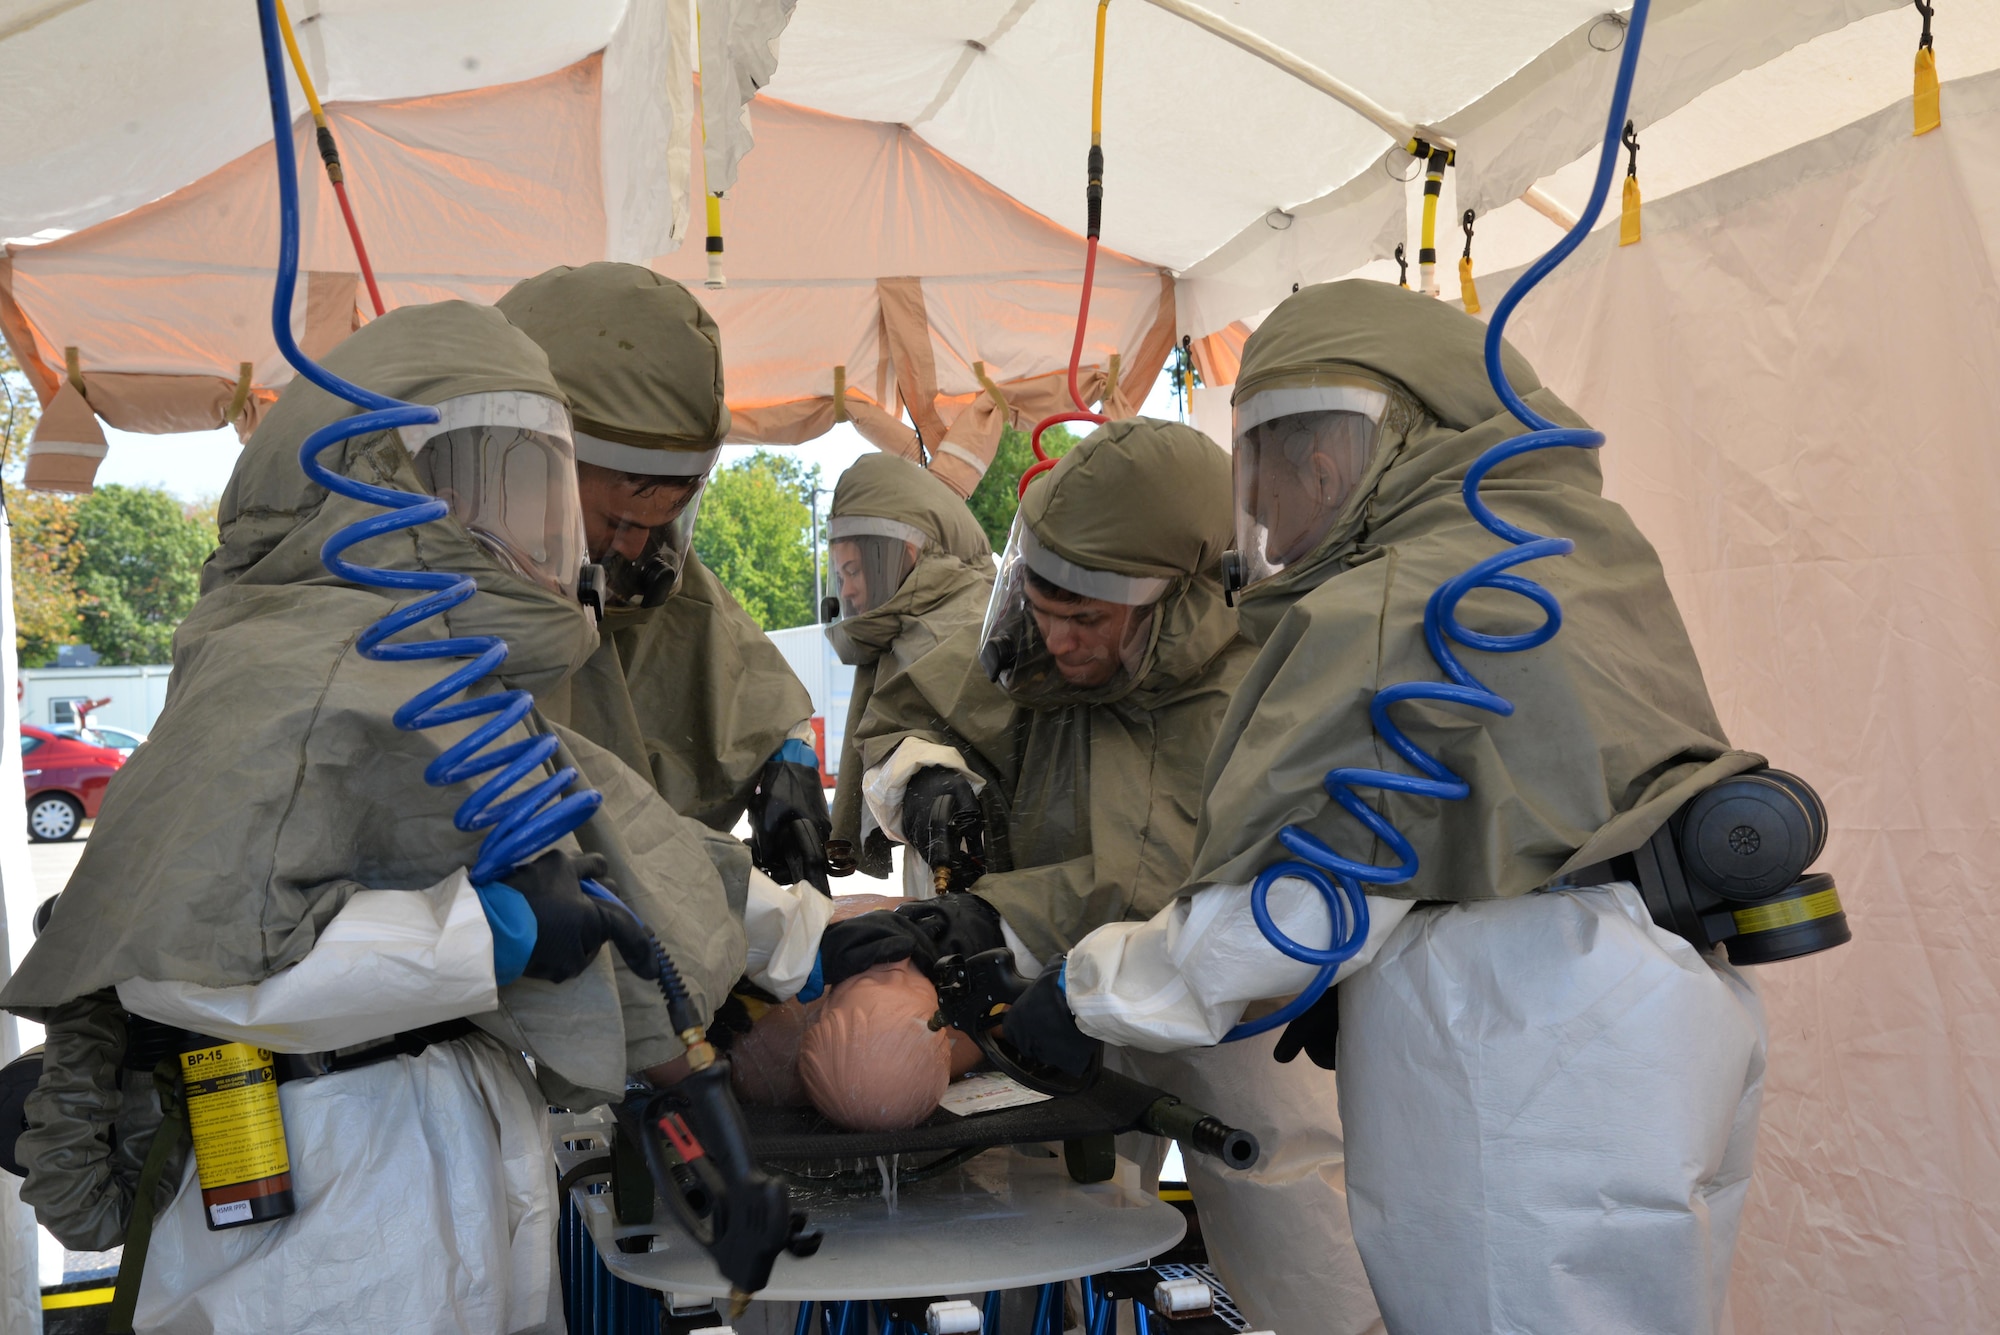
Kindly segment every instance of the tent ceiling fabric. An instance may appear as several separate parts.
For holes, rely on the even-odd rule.
[[[1599,50],[1618,36],[1603,29],[1601,8],[1525,66],[1435,122],[1458,145],[1458,161],[1448,179],[1459,211],[1470,206],[1483,215],[1519,197],[1529,187],[1588,155],[1592,165],[1617,64],[1616,52]],[[1202,334],[1268,309],[1297,283],[1341,277],[1373,259],[1386,259],[1405,234],[1405,187],[1384,168],[1378,153],[1365,170],[1296,206],[1286,204],[1294,219],[1282,233],[1263,224],[1264,207],[1239,213],[1238,230],[1182,272],[1181,295],[1184,328]],[[1872,13],[1908,6],[1899,0],[1806,0],[1774,6],[1761,0],[1665,0],[1655,5],[1633,94],[1632,115],[1642,128],[1660,120],[1720,83]],[[1733,153],[1744,127],[1731,127],[1710,150]],[[1536,224],[1540,250],[1556,240],[1555,228]],[[1883,104],[1872,100],[1853,107],[1852,116],[1864,115]],[[1564,200],[1579,208],[1585,190]],[[1898,61],[1907,92],[1907,59]],[[1398,152],[1404,175],[1413,169]]]
[[[706,290],[703,248],[635,255],[694,289],[722,325],[736,439],[791,444],[824,433],[843,412],[879,444],[908,454],[916,441],[895,418],[906,407],[928,443],[947,452],[939,472],[967,492],[978,482],[1004,422],[1027,423],[1061,405],[1083,252],[1081,239],[1027,209],[899,126],[839,118],[762,97],[750,107],[758,149],[743,158],[727,210],[727,290]],[[117,218],[47,244],[11,247],[0,277],[0,321],[40,393],[52,395],[75,346],[92,405],[111,425],[144,432],[218,426],[233,397],[240,363],[253,365],[246,427],[291,374],[267,331],[277,199],[267,153],[259,147],[181,190]],[[492,301],[522,276],[605,253],[608,224],[599,152],[610,115],[602,67],[625,57],[614,53],[504,87],[393,101],[328,104],[379,280],[391,306],[450,298]],[[1113,365],[1161,364],[1175,331],[1172,285],[1156,267],[1102,252],[1081,384],[1095,398]],[[330,193],[312,177],[302,192],[302,266],[309,274],[293,323],[309,349],[340,338],[357,320],[353,254]],[[310,120],[293,127],[300,160],[312,162]],[[706,191],[700,153],[684,194]]]
[[[255,15],[248,0],[0,0],[0,237],[23,237],[49,228],[80,229],[176,190],[269,139],[269,115]],[[569,65],[607,45],[626,0],[428,0],[389,4],[379,0],[298,0],[289,7],[318,90],[328,102],[394,99],[460,91],[532,78]],[[295,82],[294,107],[304,107]]]
[[[894,419],[906,408],[928,447],[953,444],[974,481],[1001,423],[1056,408],[1077,290],[1094,0],[298,0],[293,17],[340,134],[365,232],[392,302],[490,296],[548,264],[614,258],[653,263],[694,286],[706,273],[700,251],[682,245],[708,172],[740,172],[725,209],[727,291],[702,293],[726,327],[732,403],[750,439],[806,440],[845,414],[892,449],[917,448]],[[0,318],[42,392],[52,394],[65,347],[75,345],[106,420],[141,429],[216,420],[237,399],[237,367],[254,364],[249,414],[289,375],[257,328],[273,223],[262,131],[267,119],[254,25],[239,10],[197,0],[0,0],[1,231],[85,228],[53,244],[11,247],[0,281]],[[1202,337],[1208,367],[1295,283],[1338,277],[1385,256],[1406,234],[1410,188],[1388,174],[1401,150],[1381,127],[1293,76],[1147,0],[1118,0],[1109,10],[1105,106],[1107,248],[1080,380],[1093,396],[1123,368],[1121,403],[1138,401],[1177,329]],[[1553,240],[1553,228],[1512,201],[1536,181],[1568,180],[1600,130],[1596,120],[1622,34],[1599,0],[1206,0],[1206,7],[1460,145],[1445,202],[1494,212],[1494,259]],[[1814,38],[1863,28],[1901,0],[1657,0],[1634,105],[1643,126],[1685,112],[1720,82],[1755,76]],[[317,181],[306,190],[306,255],[324,305],[355,265]],[[703,153],[696,102],[730,102],[763,89],[746,116],[704,111],[713,131]],[[1717,163],[1740,164],[1742,126],[1712,128]],[[300,327],[336,332],[341,312],[300,310]],[[696,11],[712,78],[696,97]],[[775,137],[746,155],[748,127]],[[1283,231],[1265,224],[1275,206],[1292,215]]]
[[[1105,86],[1106,243],[1174,270],[1188,270],[1241,234],[1254,238],[1272,207],[1293,209],[1353,184],[1368,186],[1375,215],[1348,270],[1373,257],[1365,249],[1402,201],[1379,164],[1393,143],[1383,130],[1298,80],[1144,0],[1116,0],[1109,13]],[[804,0],[791,23],[772,95],[846,116],[906,123],[944,152],[1065,227],[1082,227],[1081,169],[1087,144],[1094,0],[990,0],[942,6],[927,0]],[[1609,7],[1604,0],[1522,0],[1502,5],[1446,0],[1211,0],[1208,9],[1300,56],[1410,119],[1458,137],[1472,177],[1492,184],[1493,198],[1468,200],[1482,209],[1511,199],[1585,150],[1602,130],[1595,116],[1576,117],[1575,108],[1604,105],[1617,56],[1590,48],[1590,33]],[[1901,0],[1659,0],[1635,97],[1635,113],[1654,119],[1706,88],[1805,39],[1898,4]],[[1204,334],[1246,313],[1235,308],[1183,326]]]

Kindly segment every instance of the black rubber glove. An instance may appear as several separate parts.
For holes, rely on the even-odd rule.
[[[1310,1007],[1287,1024],[1273,1051],[1274,1060],[1289,1064],[1302,1050],[1316,1066],[1334,1071],[1339,1018],[1336,988],[1330,986]]]
[[[1002,1035],[1021,1055],[1075,1076],[1084,1073],[1102,1043],[1083,1034],[1077,1026],[1061,984],[1062,960],[1053,962],[1004,1013]]]
[[[946,767],[934,766],[921,769],[908,782],[902,809],[902,827],[908,843],[934,872],[943,869],[949,872],[949,882],[938,889],[968,889],[985,871],[985,826],[983,813],[969,779],[962,772]]]
[[[870,912],[828,927],[821,940],[822,976],[829,987],[878,965],[909,959],[929,977],[936,960],[947,954],[970,956],[1005,944],[999,912],[973,894],[956,893],[905,905],[891,912]]]
[[[831,820],[818,767],[773,757],[761,771],[748,803],[752,855],[757,867],[782,885],[808,881],[823,894],[830,894],[825,846],[831,832]]]
[[[581,888],[582,879],[591,879],[617,893],[605,877],[607,864],[603,856],[552,849],[505,877],[503,882],[523,895],[536,919],[536,938],[522,975],[558,984],[581,974],[608,941],[616,946],[633,973],[650,980],[658,976],[658,963],[650,936],[624,907],[592,897]]]

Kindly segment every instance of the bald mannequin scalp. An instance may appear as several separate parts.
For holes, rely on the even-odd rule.
[[[938,1004],[935,988],[914,965],[904,961],[872,968],[833,988],[799,1043],[799,1077],[814,1106],[831,1121],[850,1130],[885,1131],[909,1129],[934,1112],[952,1077],[952,1045],[948,1032],[928,1029]]]

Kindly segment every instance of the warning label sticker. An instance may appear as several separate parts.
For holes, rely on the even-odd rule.
[[[252,1182],[290,1171],[270,1051],[239,1043],[229,1043],[182,1054],[184,1085],[200,1183],[204,1190]]]

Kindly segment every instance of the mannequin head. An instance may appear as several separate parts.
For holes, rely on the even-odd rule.
[[[849,1130],[883,1131],[909,1129],[934,1112],[951,1078],[951,1043],[948,1033],[927,1028],[939,1004],[935,988],[916,967],[906,961],[875,967],[832,988],[799,1044],[798,1076],[813,1105],[830,1120]]]

